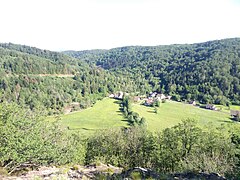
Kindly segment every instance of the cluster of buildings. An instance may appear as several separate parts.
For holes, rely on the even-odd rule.
[[[171,100],[171,98],[172,96],[167,95],[167,96],[163,94],[160,94],[156,92],[152,92],[154,93],[150,93],[148,97],[143,99],[145,101],[144,105],[148,106],[152,106],[154,102],[155,103],[156,101],[160,101],[160,102],[164,100]]]
[[[146,95],[145,97],[141,96],[134,96],[133,99],[134,102],[138,102],[142,100],[144,101],[144,105],[149,106],[153,105],[153,103],[155,103],[157,101],[170,100],[172,96],[161,94],[160,94],[156,92],[152,92],[152,94],[151,92],[147,98],[146,99]],[[114,94],[110,94],[109,97],[112,98],[119,99],[123,99],[124,93],[120,91],[120,92]]]
[[[206,104],[206,105],[201,107],[211,110],[216,110],[214,111],[219,110],[215,105],[211,104]],[[200,105],[197,105],[196,101],[194,99],[193,101],[189,101],[188,103],[194,106],[198,106]]]
[[[160,101],[160,102],[164,100],[171,100],[171,98],[172,96],[161,94],[156,92],[151,92],[147,98],[146,97],[134,96],[133,99],[134,102],[138,102],[142,100],[144,101],[144,105],[147,106],[152,106],[155,102]],[[123,99],[124,93],[120,91],[120,92],[113,94],[109,95],[110,98],[121,99],[119,100]],[[240,111],[238,110],[231,110],[230,114],[232,118],[235,118],[240,117]],[[211,104],[206,104],[205,108],[211,110],[215,110],[213,111],[219,110],[215,105]],[[196,101],[192,100],[194,101],[189,101],[188,103],[194,106],[198,106],[197,105]]]

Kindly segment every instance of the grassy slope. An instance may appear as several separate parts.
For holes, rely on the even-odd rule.
[[[142,116],[146,118],[148,124],[148,128],[151,130],[161,130],[175,125],[179,123],[182,119],[191,118],[196,119],[199,123],[200,125],[204,126],[215,125],[219,125],[223,123],[228,124],[235,124],[237,123],[230,121],[229,110],[227,114],[227,112],[221,112],[203,109],[204,108],[195,107],[191,105],[172,101],[165,103],[161,103],[160,109],[159,107],[158,110],[158,114],[154,113],[154,108],[150,107],[148,107],[138,104],[134,104],[133,107],[133,111],[137,112],[142,118]]]
[[[161,105],[158,109],[158,114],[154,113],[154,108],[145,106],[138,104],[133,104],[133,111],[139,113],[141,117],[145,117],[147,121],[149,130],[154,131],[158,130],[162,130],[168,127],[171,127],[179,123],[183,119],[189,118],[193,118],[197,120],[200,125],[208,127],[208,126],[224,124],[238,124],[238,127],[240,127],[240,123],[236,123],[230,120],[229,110],[227,114],[226,109],[222,112],[208,110],[190,105],[172,101],[165,103],[161,103]],[[91,108],[82,111],[69,114],[61,116],[61,120],[62,124],[67,126],[71,129],[75,130],[79,130],[83,133],[89,133],[94,132],[91,130],[109,128],[123,126],[127,126],[127,123],[119,110],[119,102],[113,99],[106,98],[101,101],[99,101]]]
[[[61,120],[62,124],[67,126],[71,129],[88,130],[101,129],[115,127],[122,126],[126,126],[127,124],[124,120],[124,118],[122,114],[119,110],[119,102],[113,99],[106,98],[101,101],[99,101],[91,108],[78,112],[76,112],[61,116]]]

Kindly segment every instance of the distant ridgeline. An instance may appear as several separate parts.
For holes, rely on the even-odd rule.
[[[240,38],[235,38],[196,44],[186,45],[177,45],[145,47],[144,46],[124,47],[107,50],[73,51],[66,51],[62,53],[49,51],[23,45],[19,45],[8,43],[0,44],[0,101],[15,102],[25,107],[28,107],[33,110],[40,109],[46,110],[49,114],[62,112],[65,107],[74,102],[80,102],[80,108],[85,108],[91,106],[96,100],[104,97],[108,94],[118,91],[138,93],[143,95],[152,91],[172,95],[173,99],[178,100],[198,100],[202,103],[230,104],[240,104]]]
[[[46,110],[50,114],[62,112],[64,108],[73,102],[79,102],[80,104],[79,108],[85,108],[90,106],[95,103],[98,99],[105,97],[108,93],[112,93],[120,90],[130,92],[135,92],[142,82],[138,82],[115,72],[108,72],[96,66],[90,66],[85,62],[61,53],[38,49],[33,47],[12,44],[0,44],[0,101],[14,102],[32,110]],[[146,82],[146,87],[143,89],[150,89]]]
[[[66,51],[64,53],[84,61],[91,65],[94,64],[107,70],[130,77],[138,82],[143,82],[139,87],[139,91],[145,93],[151,91],[155,91],[172,95],[175,100],[198,100],[202,103],[212,103],[228,105],[229,103],[240,104],[240,38],[234,38],[232,39],[228,39],[205,42],[206,43],[178,45],[156,46],[151,47],[147,46],[136,46],[124,47],[107,50],[79,51]],[[150,89],[144,87],[146,82],[150,87]]]

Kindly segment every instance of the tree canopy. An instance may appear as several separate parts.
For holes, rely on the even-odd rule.
[[[232,39],[227,39],[195,44],[174,45],[162,46],[134,46],[111,49],[106,51],[82,52],[76,52],[66,53],[85,61],[90,64],[96,64],[96,65],[112,72],[116,72],[127,75],[138,81],[146,82],[151,88],[144,91],[156,91],[171,94],[175,98],[187,99],[198,100],[203,103],[210,103],[223,104],[225,105],[229,103],[240,104],[240,86],[239,82],[240,76],[240,38],[234,38]],[[140,86],[139,89],[145,88]]]

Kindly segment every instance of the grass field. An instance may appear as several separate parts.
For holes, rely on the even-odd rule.
[[[197,120],[201,126],[217,126],[223,124],[230,124],[228,125],[237,124],[240,128],[240,123],[233,122],[230,118],[229,110],[225,109],[222,111],[216,111],[208,110],[190,105],[178,102],[173,101],[169,101],[165,103],[161,103],[161,105],[158,109],[158,113],[156,114],[153,107],[147,107],[139,104],[133,104],[132,107],[133,111],[138,113],[141,117],[145,117],[147,122],[148,129],[152,131],[161,130],[176,125],[184,119],[188,118],[192,118]],[[68,126],[70,130],[78,130],[83,133],[90,133],[97,129],[103,129],[117,127],[128,126],[128,124],[119,110],[119,101],[110,98],[106,98],[101,101],[98,101],[93,107],[77,112],[71,113],[66,115],[62,115],[60,121],[63,125]],[[235,110],[240,107],[234,107]]]
[[[61,120],[60,121],[62,124],[67,126],[72,130],[79,130],[82,132],[87,131],[89,132],[93,130],[109,128],[123,126],[127,126],[127,122],[123,120],[125,119],[124,118],[122,114],[119,110],[119,102],[113,99],[107,98],[106,98],[101,101],[99,101],[92,107],[78,112],[74,112],[66,115],[60,116]]]
[[[152,107],[148,107],[138,104],[134,104],[133,107],[133,111],[138,112],[141,117],[145,117],[147,121],[149,129],[154,131],[157,130],[162,130],[168,127],[171,127],[178,124],[182,120],[188,118],[192,118],[198,121],[201,126],[210,126],[215,125],[217,126],[223,124],[221,123],[228,124],[238,124],[230,119],[229,111],[228,109],[228,113],[225,111],[222,112],[209,110],[197,107],[191,105],[173,101],[169,101],[165,103],[161,103],[160,107],[158,109],[157,113],[154,112],[154,108]]]

